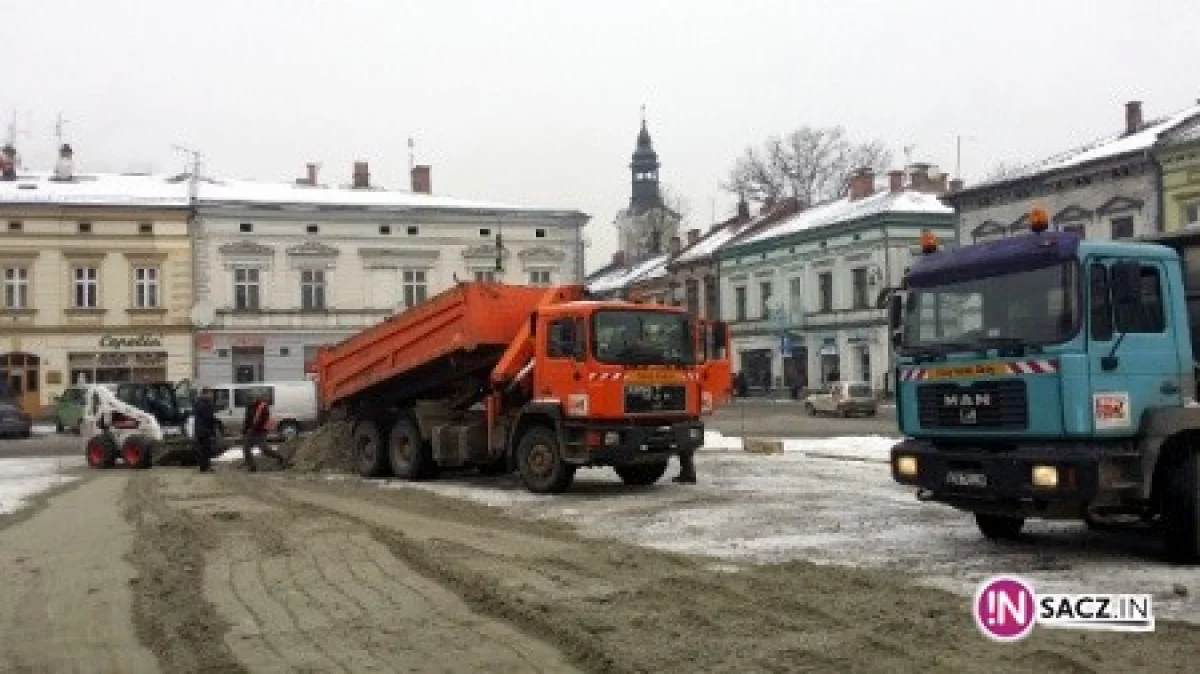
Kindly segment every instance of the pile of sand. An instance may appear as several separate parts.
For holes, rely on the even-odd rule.
[[[291,440],[280,447],[281,454],[291,460],[291,470],[305,472],[331,472],[354,473],[352,424],[344,421],[326,423],[308,434]]]

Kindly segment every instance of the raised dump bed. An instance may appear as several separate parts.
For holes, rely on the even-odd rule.
[[[317,372],[322,409],[327,409],[374,388],[394,399],[454,395],[471,382],[482,382],[550,289],[491,283],[460,283],[417,306],[358,333],[337,344],[320,349],[317,360]]]

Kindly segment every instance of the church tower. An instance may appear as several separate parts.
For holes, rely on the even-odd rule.
[[[645,117],[643,115],[640,132],[637,137],[636,147],[629,165],[632,177],[632,186],[629,210],[631,215],[638,216],[656,206],[662,206],[662,200],[659,181],[659,172],[660,164],[647,128]]]
[[[659,170],[661,166],[648,129],[643,108],[642,121],[629,167],[631,174],[631,193],[629,205],[619,213],[615,221],[619,237],[619,250],[623,251],[625,260],[630,264],[649,259],[667,252],[669,242],[677,233],[680,216],[665,205],[660,183]]]

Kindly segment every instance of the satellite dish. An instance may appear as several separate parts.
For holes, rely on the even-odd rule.
[[[193,305],[190,314],[191,322],[195,327],[206,328],[212,325],[215,320],[215,312],[213,308],[209,303],[201,301]]]

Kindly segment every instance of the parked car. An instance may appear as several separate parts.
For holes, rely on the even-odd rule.
[[[15,404],[11,402],[0,402],[0,437],[12,437],[29,438],[32,433],[33,421],[31,415],[23,411]]]
[[[85,388],[81,386],[70,386],[53,399],[55,407],[55,426],[58,433],[72,432],[78,434],[80,430],[80,424],[83,414],[85,398]]]
[[[876,416],[878,409],[878,401],[870,385],[864,382],[834,382],[809,395],[804,404],[806,412],[811,415],[827,414],[845,417],[855,415]]]
[[[271,417],[268,428],[271,435],[285,441],[298,436],[300,432],[317,426],[318,412],[316,388],[314,381],[283,381],[246,384],[227,383],[211,386],[216,417],[220,423],[222,435],[231,436],[240,435],[246,407],[260,395],[266,395],[271,406]]]

